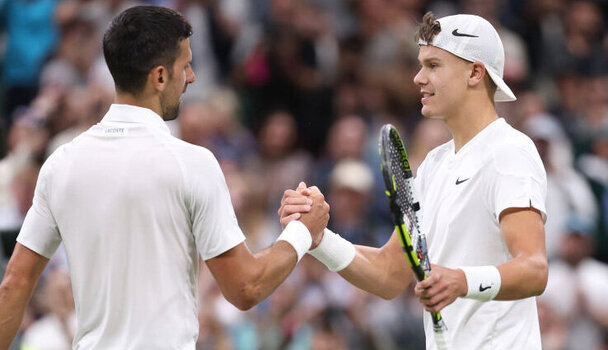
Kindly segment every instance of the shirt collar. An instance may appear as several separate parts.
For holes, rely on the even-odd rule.
[[[501,125],[506,124],[505,118],[499,117],[493,121],[476,134],[473,138],[463,145],[459,151],[454,155],[461,155],[467,152],[467,150],[473,147],[479,142],[482,142],[486,137],[485,135],[489,133],[493,129]],[[450,142],[451,142],[452,154],[454,154],[454,150],[455,146],[453,138]]]
[[[150,109],[128,104],[112,104],[106,114],[101,121],[102,124],[114,122],[123,123],[135,123],[142,124],[170,133],[170,130],[166,123],[162,118],[162,117]]]

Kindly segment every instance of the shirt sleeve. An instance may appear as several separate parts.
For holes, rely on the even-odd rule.
[[[50,207],[49,196],[49,184],[51,183],[49,167],[50,159],[42,167],[39,174],[31,207],[28,211],[17,239],[19,243],[39,254],[50,259],[61,242],[61,237],[55,220]]]
[[[523,208],[532,207],[540,211],[544,222],[546,222],[546,204],[547,182],[545,170],[539,155],[531,141],[530,144],[522,145],[505,144],[493,149],[493,163],[494,169],[493,176],[490,180],[490,201],[497,219],[504,210],[510,208]]]
[[[188,174],[189,180],[187,191],[190,195],[190,212],[192,223],[192,230],[196,243],[197,249],[204,261],[217,256],[243,242],[245,237],[238,224],[224,176],[216,159],[209,151],[204,151],[201,161],[196,161],[192,171]]]

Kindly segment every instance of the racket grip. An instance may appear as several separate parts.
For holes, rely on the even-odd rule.
[[[451,350],[451,347],[448,340],[448,336],[446,332],[438,332],[440,333],[435,332],[434,334],[437,347],[438,350]]]
[[[437,314],[433,313],[432,316],[434,320],[438,319],[438,321],[434,322],[433,327],[433,331],[436,344],[438,350],[451,350],[451,345],[449,340],[449,336],[447,331],[447,327],[444,322],[442,318]]]
[[[434,312],[430,314],[433,319],[433,332],[435,336],[435,344],[437,344],[437,350],[450,350],[453,348],[451,347],[448,332],[448,328],[443,321],[443,319],[439,313],[434,313]]]

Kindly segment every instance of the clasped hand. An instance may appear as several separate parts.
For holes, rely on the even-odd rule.
[[[307,188],[305,183],[301,182],[296,190],[286,190],[281,201],[281,207],[277,210],[283,230],[288,223],[294,220],[299,220],[306,225],[310,232],[312,237],[312,244],[311,249],[317,248],[322,239],[324,230],[327,225],[329,218],[329,211],[330,207],[320,190],[315,186]]]

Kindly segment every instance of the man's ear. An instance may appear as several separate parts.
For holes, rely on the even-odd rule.
[[[485,67],[483,63],[476,61],[478,62],[473,62],[471,65],[471,72],[468,81],[469,86],[473,87],[477,86],[484,81],[484,78],[487,74]]]
[[[169,76],[167,70],[164,66],[160,65],[153,68],[150,72],[148,77],[148,81],[152,87],[153,86],[156,91],[163,91],[167,84]]]

